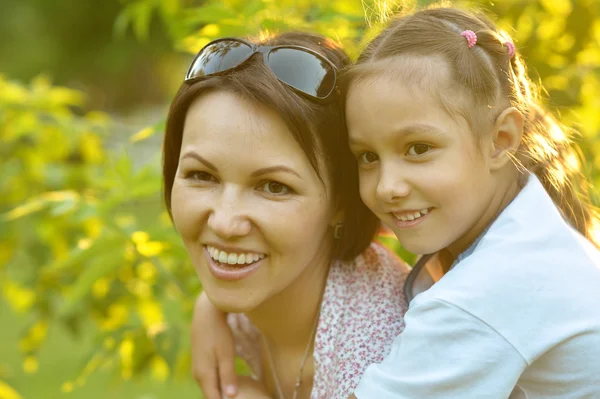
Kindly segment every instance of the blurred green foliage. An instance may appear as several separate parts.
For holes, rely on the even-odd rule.
[[[0,287],[2,296],[15,312],[25,314],[29,321],[18,343],[26,373],[35,373],[38,368],[38,356],[50,329],[63,328],[76,335],[91,323],[95,342],[78,374],[62,385],[65,392],[72,391],[99,368],[111,370],[125,380],[148,373],[159,379],[189,375],[189,344],[186,338],[193,301],[201,288],[161,202],[160,151],[157,145],[140,155],[139,146],[163,132],[163,123],[127,134],[128,145],[113,147],[115,118],[103,112],[87,111],[84,92],[52,85],[49,79],[39,74],[27,85],[0,75],[0,264]],[[124,0],[112,27],[117,37],[135,37],[140,46],[152,40],[158,25],[172,48],[190,56],[210,40],[223,36],[262,35],[294,29],[318,31],[343,44],[354,57],[379,30],[385,15],[415,2],[396,3],[364,0],[209,0],[202,2],[179,0]],[[516,46],[528,63],[531,75],[548,89],[550,107],[562,116],[564,122],[582,133],[579,141],[586,159],[586,169],[593,181],[600,184],[600,59],[600,4],[592,0],[513,0],[496,2],[482,1],[468,3],[486,8],[515,39]],[[0,398],[18,398],[7,384],[0,363]],[[184,66],[169,73],[178,76],[184,73]],[[400,250],[388,237],[384,242]],[[41,0],[34,4],[43,8]]]

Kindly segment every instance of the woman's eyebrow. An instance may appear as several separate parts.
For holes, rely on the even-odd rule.
[[[277,165],[275,166],[267,167],[258,169],[253,172],[252,172],[251,176],[254,177],[261,176],[270,173],[279,172],[283,172],[295,175],[296,176],[301,179],[303,178],[295,171],[289,167],[282,165]]]
[[[207,167],[213,171],[217,172],[217,168],[210,162],[201,156],[197,153],[193,151],[189,151],[184,154],[181,158],[181,160],[183,160],[187,158],[190,158],[195,159],[202,163]]]

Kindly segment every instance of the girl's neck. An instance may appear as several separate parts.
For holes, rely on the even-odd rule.
[[[439,252],[438,256],[438,260],[445,274],[460,254],[469,248],[479,237],[495,220],[500,214],[512,201],[518,194],[520,190],[518,177],[508,178],[506,184],[499,186],[489,205],[473,226],[468,232],[452,244]]]
[[[307,346],[314,326],[318,318],[323,293],[325,288],[330,265],[329,251],[325,251],[327,256],[321,252],[306,269],[302,272],[298,278],[282,291],[269,299],[255,309],[246,314],[254,326],[256,326],[269,344],[272,350],[279,353],[284,352],[296,353],[304,351]]]

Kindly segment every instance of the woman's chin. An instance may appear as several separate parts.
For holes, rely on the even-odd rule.
[[[256,297],[256,299],[246,293],[243,294],[239,292],[224,292],[221,290],[217,290],[221,292],[213,292],[205,286],[205,290],[210,301],[215,307],[223,312],[230,313],[246,313],[255,309],[262,301],[258,302]]]

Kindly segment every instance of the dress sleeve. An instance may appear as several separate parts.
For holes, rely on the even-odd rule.
[[[519,352],[497,332],[480,319],[446,301],[438,299],[431,299],[412,306],[405,316],[405,330],[394,341],[391,351],[381,363],[369,366],[362,378],[355,392],[357,399],[486,398],[508,398],[527,364]]]

